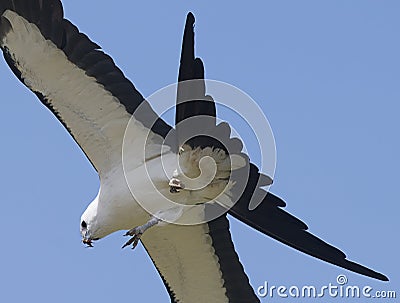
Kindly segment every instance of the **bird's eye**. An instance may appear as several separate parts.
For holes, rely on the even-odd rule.
[[[87,228],[87,223],[84,221],[81,222],[81,227],[83,228]]]

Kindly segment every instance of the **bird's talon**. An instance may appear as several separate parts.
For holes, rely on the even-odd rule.
[[[123,235],[126,236],[131,236],[131,240],[130,238],[122,247],[122,249],[130,245],[132,245],[132,249],[134,249],[137,245],[138,244],[143,233],[140,231],[138,227],[137,227],[128,231]]]
[[[132,245],[131,249],[133,250],[137,245],[139,241],[140,240],[135,240],[133,244]]]

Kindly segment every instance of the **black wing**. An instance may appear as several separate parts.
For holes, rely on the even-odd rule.
[[[282,209],[286,204],[282,199],[271,193],[266,192],[261,188],[268,184],[269,177],[262,174],[254,164],[250,163],[246,169],[249,169],[248,181],[243,192],[237,193],[236,200],[238,201],[228,212],[230,215],[263,233],[275,239],[300,251],[322,260],[357,273],[381,280],[386,281],[389,279],[382,274],[367,268],[361,265],[346,259],[346,255],[341,251],[308,232],[308,228],[306,224]],[[205,85],[198,85],[197,93],[203,96],[200,100],[192,101],[193,105],[189,102],[180,104],[178,99],[176,115],[177,124],[198,114],[203,114],[215,117],[216,111],[215,105],[212,98],[205,95]],[[191,49],[182,54],[181,63],[185,63],[185,67],[181,65],[179,77],[180,80],[196,79],[204,76],[203,64],[200,59],[194,59],[194,51]],[[216,144],[208,138],[200,136],[189,141],[192,147],[202,147],[211,146],[221,148],[218,144]],[[261,204],[254,210],[249,210],[249,206],[252,199],[262,200]],[[225,127],[225,132],[229,132],[229,127]],[[229,137],[230,133],[219,137]],[[212,127],[219,129],[214,123]],[[189,43],[193,44],[192,36]],[[190,20],[195,20],[191,15]],[[209,130],[211,125],[207,125]]]

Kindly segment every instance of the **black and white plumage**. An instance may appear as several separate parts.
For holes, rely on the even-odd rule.
[[[7,62],[20,80],[25,83],[58,118],[64,125],[84,151],[99,173],[102,185],[99,195],[84,214],[86,230],[101,222],[88,238],[100,238],[118,229],[128,229],[145,222],[149,216],[139,207],[129,202],[131,209],[126,209],[121,213],[116,213],[112,203],[122,203],[130,194],[126,186],[117,186],[118,192],[107,191],[107,186],[124,183],[120,155],[123,134],[131,115],[139,105],[146,101],[109,58],[100,51],[98,46],[77,31],[75,27],[63,18],[62,8],[59,1],[0,1],[1,24],[0,29],[0,42]],[[239,302],[257,301],[234,251],[226,218],[222,217],[212,222],[195,226],[182,226],[168,225],[149,229],[143,236],[142,240],[169,290],[173,301],[180,302],[201,295],[201,299],[208,302],[226,301]],[[254,211],[247,211],[248,202],[254,191],[262,191],[257,184],[259,177],[258,169],[250,164],[250,180],[243,195],[229,213],[258,230],[302,251],[332,263],[366,275],[385,280],[384,276],[346,260],[343,253],[308,233],[305,224],[282,210],[286,203],[272,194],[268,194],[262,204]],[[180,73],[180,80],[200,79],[204,78],[204,70],[200,59],[195,59],[193,49],[193,16],[189,15],[186,28]],[[138,135],[152,132],[155,146],[171,129],[147,106],[145,116],[134,117],[144,128],[138,127]],[[177,123],[199,113],[215,117],[215,108],[208,96],[206,104],[201,100],[193,106],[177,108]],[[213,144],[204,137],[187,143],[193,148],[199,147],[204,148]],[[113,217],[119,217],[117,225],[110,226],[105,220],[113,221]],[[106,205],[102,212],[106,217],[97,217],[100,205]],[[175,271],[178,264],[185,268],[183,272]],[[145,124],[154,119],[157,123],[152,126]],[[208,292],[212,300],[205,297]],[[165,185],[168,190],[168,179]]]

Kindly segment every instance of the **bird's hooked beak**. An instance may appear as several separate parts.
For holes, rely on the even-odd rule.
[[[86,247],[93,247],[93,241],[96,241],[100,239],[101,238],[92,238],[89,234],[87,230],[84,235],[82,241],[84,245],[85,243]]]
[[[83,243],[84,244],[88,246],[86,247],[93,247],[92,241],[93,241],[92,239],[84,237],[82,241]]]

